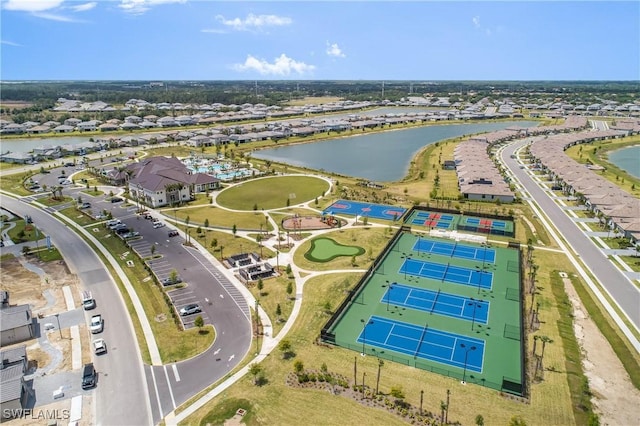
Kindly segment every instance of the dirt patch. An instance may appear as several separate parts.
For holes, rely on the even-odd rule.
[[[575,335],[583,351],[583,365],[585,373],[589,380],[589,385],[594,397],[592,401],[600,418],[600,425],[627,425],[636,424],[640,416],[640,390],[635,388],[623,366],[608,342],[600,332],[595,323],[588,317],[572,284],[568,278],[563,278],[565,289],[573,307]]]
[[[30,304],[34,314],[41,314],[45,316],[67,310],[62,290],[63,286],[70,286],[73,294],[77,297],[79,280],[76,275],[70,273],[65,263],[60,261],[44,262],[32,255],[22,259],[15,258],[2,261],[0,265],[0,288],[9,292],[9,298],[11,305]],[[21,260],[27,262],[31,265],[44,271],[43,277],[29,270],[21,264]],[[49,306],[45,295],[47,291],[50,300],[55,299],[53,304]]]

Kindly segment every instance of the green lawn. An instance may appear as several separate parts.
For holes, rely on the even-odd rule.
[[[253,180],[234,186],[223,191],[217,196],[217,202],[224,207],[236,210],[272,209],[285,207],[309,201],[321,196],[329,189],[329,183],[319,178],[303,176],[280,176]]]
[[[207,220],[210,227],[215,228],[232,229],[234,224],[238,230],[265,230],[265,226],[268,231],[272,230],[271,224],[265,219],[265,213],[260,211],[252,212],[233,212],[210,205],[197,206],[199,207],[176,209],[166,209],[161,211],[171,220],[177,219],[180,223],[180,228],[184,230],[186,221],[188,216],[190,226],[204,226]]]

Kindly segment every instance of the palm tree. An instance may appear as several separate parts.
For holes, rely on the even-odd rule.
[[[547,343],[553,343],[553,340],[546,336],[540,336],[540,340],[542,341],[542,349],[540,358],[542,359],[544,357],[544,353],[545,349]]]
[[[540,338],[540,336],[536,335],[533,336],[534,341],[532,353],[535,357],[536,354],[536,350],[537,342]]]
[[[378,366],[376,384],[376,393],[375,391],[376,396],[379,392],[378,393],[379,387],[379,382],[380,378],[381,368],[384,364],[384,362],[382,359],[378,359]]]

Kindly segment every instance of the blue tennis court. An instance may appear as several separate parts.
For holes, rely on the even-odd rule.
[[[356,341],[365,345],[372,346],[410,355],[415,358],[417,357],[480,373],[482,373],[485,348],[485,341],[457,334],[429,328],[427,324],[419,326],[376,316],[371,316],[365,325]]]
[[[496,252],[495,249],[484,247],[477,247],[465,245],[464,244],[435,241],[419,238],[414,245],[413,250],[419,252],[425,252],[452,257],[481,261],[487,263],[495,263]]]
[[[371,218],[389,220],[398,220],[406,212],[405,208],[391,206],[387,205],[364,203],[347,200],[338,200],[323,211],[323,215],[343,214],[356,216],[364,216]]]
[[[477,270],[461,267],[429,262],[409,258],[404,261],[398,273],[408,274],[442,281],[488,289],[492,289],[493,273],[488,271]]]
[[[417,218],[424,220],[436,220],[449,221],[453,220],[454,216],[453,215],[436,213],[437,212],[428,212],[418,211],[415,215],[414,217]]]
[[[392,304],[395,306],[402,306],[447,316],[453,317],[484,324],[488,323],[489,302],[436,291],[421,289],[414,287],[396,283],[392,283],[388,287],[381,300],[382,303]]]

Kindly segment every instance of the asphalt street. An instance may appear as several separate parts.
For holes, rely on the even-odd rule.
[[[148,393],[140,356],[130,319],[118,289],[98,257],[88,245],[70,229],[49,214],[22,201],[0,194],[0,202],[3,207],[21,216],[29,214],[38,228],[45,234],[51,236],[51,241],[61,252],[71,271],[79,277],[83,288],[91,291],[99,304],[96,310],[85,312],[87,324],[91,313],[102,313],[105,319],[105,330],[101,335],[106,341],[110,352],[105,356],[95,357],[95,365],[100,378],[99,384],[95,390],[96,414],[96,425],[147,425],[152,423],[151,414],[149,410]]]
[[[526,144],[526,139],[507,146],[502,153],[502,159],[525,189],[553,223],[566,241],[588,267],[590,271],[611,296],[630,321],[635,325],[636,329],[640,329],[640,291],[606,256],[595,244],[545,191],[535,182],[525,169],[520,169],[517,159],[510,158],[519,148]]]

